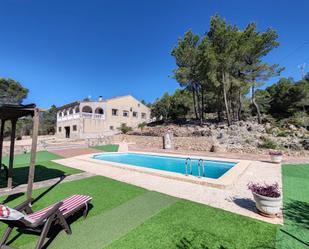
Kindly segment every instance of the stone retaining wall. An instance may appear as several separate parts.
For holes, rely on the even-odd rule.
[[[183,150],[206,151],[210,151],[211,147],[213,143],[212,139],[208,137],[174,137],[173,140],[175,149]],[[162,149],[163,147],[163,138],[161,137],[150,136],[128,135],[115,135],[112,139],[112,143],[116,143],[124,141],[130,143],[136,144],[139,147],[143,148],[147,148]]]

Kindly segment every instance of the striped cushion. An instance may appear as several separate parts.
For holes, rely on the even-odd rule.
[[[72,196],[67,198],[62,201],[63,203],[61,207],[59,208],[61,213],[65,216],[76,209],[78,209],[81,205],[85,205],[89,202],[91,201],[92,197],[87,196],[83,195],[74,195]],[[48,207],[27,216],[30,218],[34,220],[38,219],[42,216],[54,206],[55,204]]]

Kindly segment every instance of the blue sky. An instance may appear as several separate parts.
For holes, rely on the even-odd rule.
[[[148,102],[154,100],[166,91],[173,92],[178,85],[172,77],[172,71],[176,64],[170,52],[177,43],[177,39],[189,29],[202,35],[208,30],[210,17],[217,12],[229,22],[244,28],[248,22],[256,22],[261,32],[270,26],[278,31],[281,45],[264,60],[279,64],[287,68],[281,76],[291,76],[298,80],[301,75],[297,65],[307,63],[307,71],[309,71],[309,16],[309,0],[249,0],[235,0],[231,1],[217,0],[208,1],[186,0],[147,0],[141,1],[129,0],[92,0],[88,1],[70,0],[2,0],[0,6],[1,13],[0,18],[0,76],[12,78],[19,81],[31,91],[26,102],[34,102],[41,107],[48,107],[52,104],[61,105],[91,95],[93,99],[101,95],[106,98],[118,95],[132,94],[139,99],[144,99]],[[271,79],[267,84],[273,83],[277,79]]]

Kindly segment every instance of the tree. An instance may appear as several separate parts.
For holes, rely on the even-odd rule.
[[[268,91],[264,90],[261,90],[259,89],[255,91],[255,97],[256,103],[259,107],[259,109],[260,113],[265,114],[269,113],[270,109],[270,105],[271,97]],[[253,113],[251,114],[255,115],[257,114],[256,111],[258,109],[254,108],[251,108]]]
[[[195,34],[190,30],[184,34],[184,37],[179,39],[177,46],[173,48],[172,54],[175,58],[177,67],[174,71],[174,76],[183,90],[189,92],[192,98],[192,104],[196,119],[203,123],[206,112],[217,112],[218,118],[221,122],[224,113],[229,126],[235,120],[241,120],[244,113],[248,114],[249,112],[243,108],[248,107],[247,95],[251,89],[252,113],[258,115],[258,122],[261,123],[261,113],[268,111],[270,100],[266,93],[258,92],[259,96],[256,96],[258,88],[263,85],[265,81],[274,76],[278,76],[283,69],[276,64],[270,64],[263,61],[263,58],[279,45],[277,41],[278,35],[274,30],[268,29],[264,32],[258,32],[255,23],[250,23],[244,30],[240,30],[237,26],[229,24],[218,15],[211,18],[210,28],[203,37]],[[159,113],[163,119],[166,119],[171,112],[178,109],[172,106],[173,98],[166,97],[167,102],[162,99],[155,104],[155,113]]]
[[[242,40],[246,41],[244,43],[243,41],[240,51],[242,55],[245,62],[244,71],[246,76],[246,80],[251,84],[251,97],[252,103],[256,110],[258,117],[258,122],[261,123],[261,112],[258,104],[255,97],[256,88],[260,86],[267,80],[271,77],[279,75],[283,69],[279,68],[279,64],[269,64],[262,61],[262,57],[266,56],[271,50],[279,46],[279,44],[277,41],[278,36],[276,31],[269,29],[264,32],[257,32],[255,23],[250,23],[242,34]]]
[[[228,125],[231,125],[231,117],[229,103],[227,94],[231,86],[231,82],[232,72],[235,65],[237,51],[239,31],[236,26],[233,26],[226,23],[220,16],[216,15],[211,20],[210,29],[207,35],[213,49],[216,63],[217,82],[220,84],[221,91],[222,97],[223,95],[224,107]]]
[[[0,78],[0,103],[5,104],[21,104],[24,99],[26,98],[29,91],[28,89],[23,87],[20,83],[12,79],[10,79]]]
[[[196,119],[202,119],[202,115],[203,111],[201,105],[201,99],[199,79],[197,68],[198,62],[198,53],[199,55],[198,46],[201,38],[190,30],[184,34],[184,38],[180,38],[178,41],[178,46],[173,49],[171,54],[175,57],[176,61],[177,68],[173,71],[175,79],[179,82],[180,86],[186,89],[192,93],[192,97],[193,101],[195,115]]]
[[[156,100],[152,105],[151,110],[152,117],[156,117],[156,120],[162,120],[164,121],[171,120],[175,121],[182,118],[186,118],[186,116],[190,110],[192,105],[192,98],[190,93],[186,90],[176,89],[176,91],[171,95],[170,96],[167,92],[161,98]]]
[[[57,107],[54,105],[52,105],[49,109],[48,111],[42,113],[40,125],[40,133],[43,134],[54,134],[55,132],[56,127],[57,111]]]
[[[159,99],[158,99],[152,104],[151,109],[151,113],[152,117],[156,118],[156,120],[167,120],[169,117],[170,101],[170,97],[168,93],[164,93],[164,95]]]
[[[190,110],[190,106],[192,106],[192,101],[191,94],[187,91],[176,89],[176,90],[173,95],[170,96],[170,106],[168,116],[171,120],[177,120],[181,118],[186,118],[186,116]]]

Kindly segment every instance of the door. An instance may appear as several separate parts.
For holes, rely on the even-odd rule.
[[[68,126],[66,127],[65,128],[65,136],[66,138],[70,138],[70,127]]]

